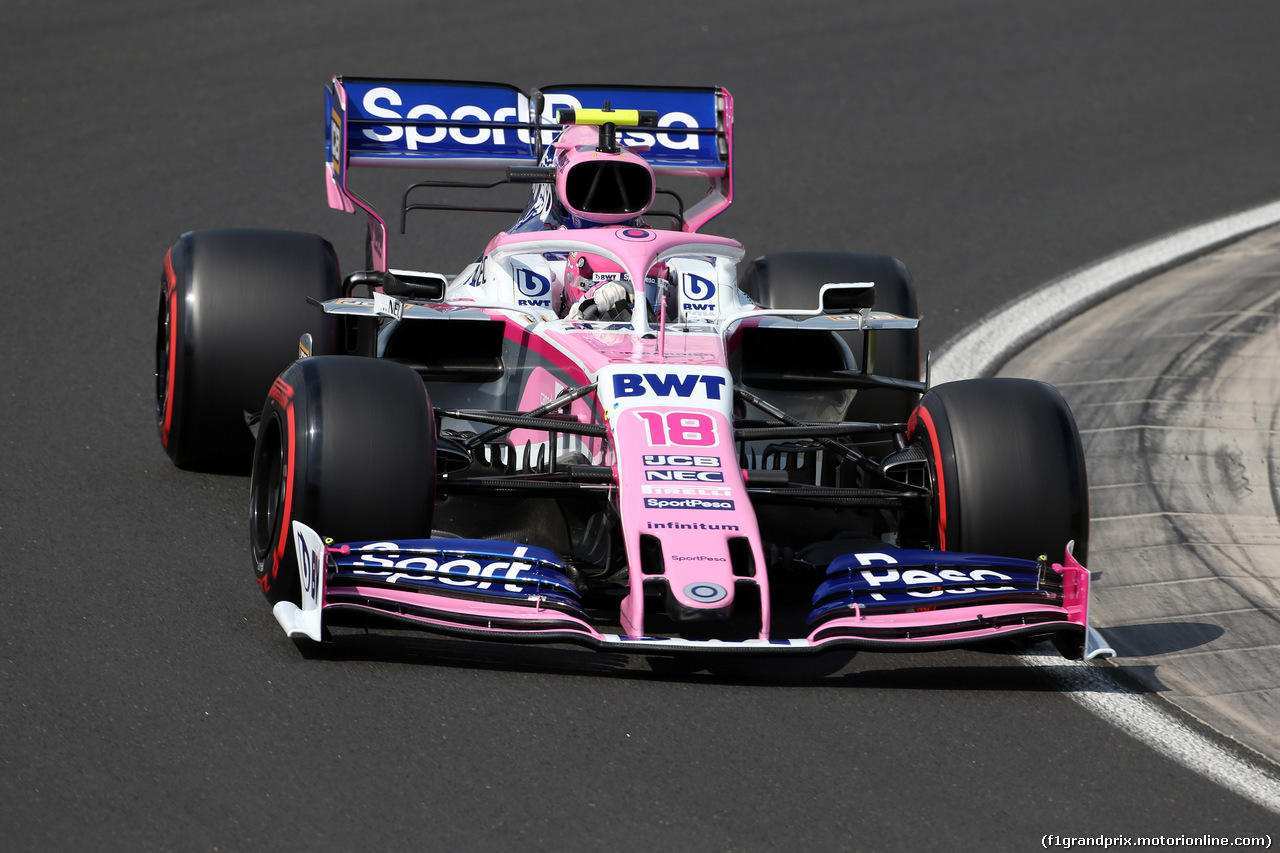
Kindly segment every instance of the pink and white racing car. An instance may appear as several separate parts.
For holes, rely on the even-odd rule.
[[[207,470],[251,469],[250,542],[257,580],[287,635],[322,642],[344,627],[395,626],[485,640],[568,643],[646,654],[810,654],[830,649],[919,650],[1051,639],[1070,658],[1106,653],[1089,622],[1087,473],[1073,416],[1053,387],[1027,380],[979,379],[931,387],[921,363],[915,290],[904,265],[886,256],[840,252],[782,253],[745,260],[741,243],[699,231],[732,201],[733,100],[724,88],[561,86],[526,92],[496,84],[338,77],[327,90],[327,191],[331,207],[365,214],[368,226],[366,267],[343,277],[331,245],[316,235],[252,228],[185,233],[166,255],[157,315],[157,420],[162,444],[176,465]],[[406,190],[400,218],[415,210],[503,210],[495,205],[444,203],[440,192],[528,184],[530,200],[465,270],[448,275],[391,268],[385,220],[347,186],[351,168],[386,166],[495,172],[491,181],[428,180]],[[707,182],[707,193],[690,206],[655,181]]]

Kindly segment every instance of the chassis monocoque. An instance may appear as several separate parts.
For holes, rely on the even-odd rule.
[[[1027,380],[979,379],[929,387],[921,361],[914,287],[903,264],[884,256],[837,252],[771,254],[747,262],[739,242],[697,231],[732,201],[732,99],[724,89],[557,86],[531,94],[491,83],[335,78],[327,92],[327,184],[331,206],[368,217],[367,267],[342,278],[332,246],[318,236],[281,231],[223,229],[185,233],[165,257],[157,334],[157,419],[162,443],[176,465],[206,469],[251,468],[250,538],[257,580],[287,635],[321,642],[336,627],[384,624],[481,639],[571,643],[645,653],[812,653],[834,648],[912,650],[1051,639],[1069,657],[1103,652],[1088,624],[1087,493],[1080,440],[1069,409],[1053,387]],[[410,191],[528,182],[533,190],[516,226],[492,239],[475,262],[451,276],[389,268],[385,221],[346,185],[350,167],[383,165],[503,170],[495,182],[422,181]],[[628,311],[607,318],[589,310],[566,315],[559,299],[576,258],[593,258],[633,287]],[[654,174],[708,179],[707,196],[686,210],[678,194],[672,211],[654,212],[629,181],[637,164]],[[617,222],[585,227],[573,217],[582,195],[600,191]],[[495,209],[408,200],[402,209]]]

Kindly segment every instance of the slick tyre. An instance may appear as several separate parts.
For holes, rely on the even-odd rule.
[[[833,282],[875,282],[875,309],[913,318],[919,316],[914,284],[906,266],[896,259],[886,255],[834,252],[790,252],[763,256],[747,264],[740,282],[740,288],[758,303],[770,308],[812,308],[817,306],[821,285]],[[914,380],[920,379],[921,350],[919,330],[871,332],[874,362],[870,367],[871,372],[892,378]],[[920,400],[919,394],[908,391],[873,389],[858,391],[845,415],[847,420],[882,422],[905,422]],[[855,340],[855,352],[861,352],[861,340]]]
[[[156,419],[161,444],[175,465],[192,469],[243,472],[249,468],[254,441],[244,415],[260,411],[273,379],[297,356],[299,337],[310,332],[315,353],[336,352],[339,323],[308,302],[308,298],[324,301],[341,295],[341,276],[335,252],[329,242],[314,234],[256,229],[220,229],[184,233],[166,254],[161,281],[156,334]]]
[[[299,581],[291,525],[298,520],[335,542],[430,538],[435,495],[436,428],[432,407],[423,383],[414,369],[392,362],[353,356],[319,356],[294,362],[273,383],[258,429],[250,483],[250,541],[255,573],[261,590],[273,604],[282,600],[299,602]]]
[[[910,423],[909,434],[925,455],[933,475],[934,499],[926,524],[930,546],[937,549],[1034,559],[1044,555],[1060,562],[1068,542],[1075,541],[1074,554],[1082,563],[1087,556],[1089,524],[1087,478],[1081,441],[1072,413],[1058,391],[1048,384],[1026,379],[990,378],[947,383],[927,391]]]

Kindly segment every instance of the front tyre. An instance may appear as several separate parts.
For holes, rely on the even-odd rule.
[[[312,334],[314,353],[336,352],[338,344],[338,321],[307,302],[341,296],[341,277],[335,252],[328,242],[315,234],[261,229],[219,229],[188,232],[180,237],[166,255],[161,282],[156,335],[156,416],[160,442],[175,465],[183,468],[242,471],[248,467],[254,443],[244,413],[257,413],[274,377],[297,356],[298,340],[305,331]]]
[[[1048,384],[1026,379],[990,378],[946,383],[927,391],[909,424],[909,436],[923,451],[934,477],[934,497],[928,524],[931,548],[1031,559],[1046,555],[1059,560],[1067,543],[1074,540],[1074,556],[1083,563],[1087,556],[1089,521],[1087,477],[1080,436],[1071,411],[1058,391]]]
[[[250,536],[255,572],[261,590],[273,604],[282,600],[299,602],[299,581],[290,522],[298,520],[337,542],[430,538],[435,496],[436,427],[432,408],[424,384],[413,369],[396,363],[353,356],[319,356],[296,361],[273,383],[259,426],[250,485]]]

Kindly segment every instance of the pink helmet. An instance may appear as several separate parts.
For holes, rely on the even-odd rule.
[[[597,255],[580,252],[573,252],[568,255],[563,277],[564,285],[564,297],[567,303],[571,304],[592,292],[603,282],[613,280],[629,282],[629,278],[621,266]]]

